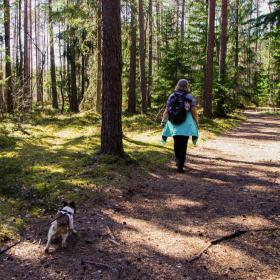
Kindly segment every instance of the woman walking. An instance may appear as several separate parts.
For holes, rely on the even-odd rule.
[[[198,116],[196,108],[196,101],[192,94],[190,93],[189,88],[189,82],[185,79],[180,79],[177,84],[175,90],[169,97],[166,104],[166,108],[164,112],[161,124],[164,128],[162,136],[163,142],[166,142],[167,137],[173,136],[174,142],[174,150],[177,168],[177,172],[182,173],[184,172],[184,166],[186,158],[187,147],[189,138],[191,136],[194,143],[196,143],[198,136]]]

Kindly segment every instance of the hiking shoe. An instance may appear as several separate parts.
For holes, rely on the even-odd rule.
[[[183,167],[181,167],[179,168],[178,166],[177,171],[179,173],[184,173],[184,171]]]

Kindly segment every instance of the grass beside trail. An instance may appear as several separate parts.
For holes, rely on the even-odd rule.
[[[104,191],[107,186],[118,186],[124,183],[131,175],[132,170],[136,166],[149,170],[159,168],[170,159],[173,152],[171,139],[165,147],[161,145],[161,129],[158,123],[147,116],[139,115],[123,118],[124,144],[127,156],[121,159],[110,156],[102,156],[98,154],[100,147],[100,118],[94,113],[83,113],[75,115],[60,115],[41,113],[34,113],[31,117],[25,120],[19,120],[8,118],[0,121],[0,242],[15,238],[17,233],[21,231],[25,224],[54,211],[62,199],[69,200],[102,199]],[[229,118],[223,119],[202,120],[201,125],[201,139],[206,139],[235,126],[244,119],[239,115],[233,115]]]

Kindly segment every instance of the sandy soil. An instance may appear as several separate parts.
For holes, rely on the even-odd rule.
[[[142,279],[186,279],[190,280],[253,279],[273,280],[280,279],[280,231],[251,232],[213,246],[195,262],[188,264],[188,259],[199,252],[210,240],[227,234],[239,229],[254,229],[268,227],[280,227],[280,120],[273,117],[252,112],[247,112],[247,121],[227,134],[201,144],[189,152],[185,173],[177,175],[175,171],[175,165],[171,163],[162,169],[147,173],[133,166],[131,174],[130,182],[119,190],[112,187],[108,192],[108,199],[96,205],[90,202],[80,207],[75,219],[79,235],[69,238],[67,250],[60,249],[58,245],[54,244],[49,255],[43,254],[43,244],[32,244],[37,228],[32,228],[25,235],[30,240],[20,244],[0,257],[0,279]],[[45,234],[41,237],[45,242]]]

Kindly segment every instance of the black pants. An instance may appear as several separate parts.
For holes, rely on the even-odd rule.
[[[186,159],[186,155],[187,147],[189,136],[181,136],[177,135],[179,136],[173,136],[174,142],[174,149],[176,160],[177,165],[178,169],[182,169],[184,165]]]

